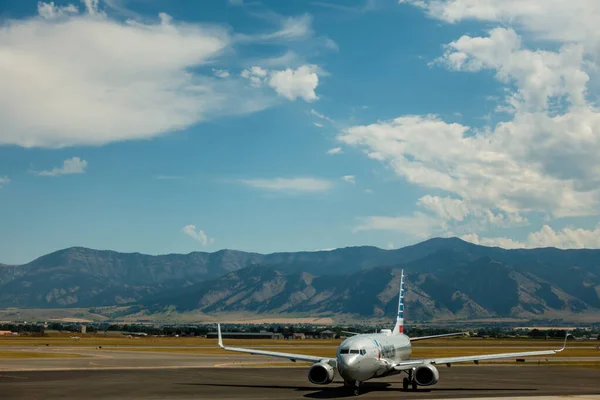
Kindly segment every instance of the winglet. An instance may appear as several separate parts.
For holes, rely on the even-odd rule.
[[[218,345],[220,348],[224,348],[224,346],[222,340],[222,336],[221,332],[220,323],[218,323]]]
[[[557,352],[557,353],[563,351],[566,347],[568,337],[572,335],[567,332],[565,336],[564,343],[563,342],[563,347],[560,349],[554,351]]]

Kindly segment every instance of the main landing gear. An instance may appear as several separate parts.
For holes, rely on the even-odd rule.
[[[411,387],[412,385],[412,390],[417,390],[418,385],[417,384],[413,378],[413,371],[412,369],[408,371],[408,377],[403,378],[403,388],[404,390],[408,390],[410,385]]]

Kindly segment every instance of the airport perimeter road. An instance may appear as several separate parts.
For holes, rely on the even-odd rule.
[[[204,368],[204,369],[59,371],[0,372],[0,398],[5,399],[191,399],[328,399],[352,397],[350,393],[342,388],[339,379],[330,385],[322,387],[310,384],[306,377],[306,368]],[[600,370],[572,368],[525,366],[466,366],[440,369],[441,382],[432,388],[423,388],[415,392],[403,390],[401,383],[402,375],[365,383],[363,387],[364,392],[359,398],[370,399],[463,398],[542,396],[567,395],[587,395],[585,399],[600,398]]]

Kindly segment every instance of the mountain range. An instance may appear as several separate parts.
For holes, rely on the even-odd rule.
[[[562,250],[551,248],[508,250],[477,245],[454,238],[434,238],[418,244],[395,250],[385,250],[370,246],[350,247],[326,251],[261,254],[230,250],[208,253],[172,254],[156,256],[73,247],[45,255],[27,264],[15,266],[0,265],[0,308],[85,308],[120,305],[151,314],[172,310],[180,312],[197,311],[207,314],[242,312],[295,315],[356,315],[364,318],[394,316],[401,268],[406,272],[406,318],[418,321],[494,318],[572,318],[600,313],[600,250]]]

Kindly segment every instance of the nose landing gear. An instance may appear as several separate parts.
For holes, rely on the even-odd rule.
[[[344,386],[348,389],[353,390],[354,395],[357,396],[360,394],[360,382],[358,381],[353,382],[351,381],[344,381]]]

